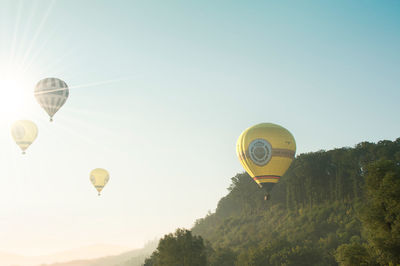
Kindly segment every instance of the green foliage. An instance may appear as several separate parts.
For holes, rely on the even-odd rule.
[[[194,235],[199,235],[211,244],[206,246],[207,265],[258,266],[279,265],[399,265],[400,247],[400,174],[400,137],[395,141],[381,141],[376,144],[365,142],[359,144],[352,148],[345,148],[298,155],[286,174],[274,188],[271,193],[272,199],[264,202],[264,193],[250,177],[247,173],[238,174],[233,178],[228,194],[219,201],[215,213],[210,213],[204,218],[197,220],[192,230]],[[149,260],[156,261],[160,253],[154,253]]]
[[[336,261],[340,263],[340,265],[346,266],[365,265],[374,265],[374,264],[371,257],[368,252],[368,248],[363,245],[359,243],[354,243],[354,242],[350,244],[344,244],[338,247],[335,254]]]
[[[177,229],[175,233],[166,235],[160,241],[156,251],[152,254],[150,258],[146,259],[144,265],[147,266],[205,266],[207,263],[207,256],[206,252],[207,250],[202,238],[199,236],[193,236],[190,230],[182,229]]]
[[[273,241],[263,248],[259,248],[251,251],[247,260],[248,261],[243,260],[242,262],[246,265],[253,266],[261,266],[272,265],[276,266],[285,265],[295,265],[302,266],[315,265],[322,261],[321,253],[312,246],[308,244],[304,245],[295,245],[285,240],[277,240]]]
[[[217,250],[213,251],[212,250],[210,254],[209,265],[212,266],[232,266],[234,265],[237,258],[237,253],[228,248],[218,248]]]
[[[375,253],[378,261],[383,264],[392,264],[396,265],[400,264],[400,163],[388,160],[381,160],[372,164],[368,168],[368,174],[366,182],[366,195],[367,201],[362,213],[362,220],[368,238],[368,242]]]

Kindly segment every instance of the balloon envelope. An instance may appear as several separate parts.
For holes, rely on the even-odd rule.
[[[237,148],[236,150],[241,164],[248,173],[260,187],[267,187],[271,188],[273,183],[277,183],[287,170],[292,162],[296,151],[296,146],[295,139],[289,131],[281,126],[270,123],[263,123],[251,127],[242,132],[237,141]]]
[[[57,78],[46,78],[39,81],[35,87],[34,93],[36,99],[43,109],[47,112],[50,117],[50,121],[52,121],[52,118],[55,114],[65,103],[69,95],[69,90],[67,84],[63,81]]]
[[[90,180],[98,192],[98,195],[100,195],[100,193],[109,180],[109,174],[107,171],[107,170],[101,168],[97,168],[93,170],[92,170],[90,174]]]
[[[11,134],[13,138],[16,143],[21,149],[24,155],[26,149],[31,145],[36,138],[38,134],[38,129],[36,125],[36,124],[29,120],[19,120],[15,122],[14,122],[12,126],[11,127]]]

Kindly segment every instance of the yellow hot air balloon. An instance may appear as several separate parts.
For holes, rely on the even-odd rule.
[[[100,195],[100,193],[109,180],[109,174],[107,171],[107,170],[101,168],[97,168],[93,170],[92,170],[90,174],[90,180],[98,192],[99,197]]]
[[[294,137],[288,130],[281,126],[271,123],[262,123],[251,127],[242,132],[237,141],[237,149],[236,149],[240,162],[244,168],[257,184],[267,192],[265,199],[269,199],[269,193],[275,183],[277,183],[287,170],[292,162],[294,158],[296,150],[296,145]]]
[[[38,134],[38,129],[36,125],[36,124],[31,121],[27,120],[17,120],[11,127],[11,134],[13,138],[17,145],[21,148],[22,152],[22,154],[25,154],[25,150],[29,147],[36,138]]]

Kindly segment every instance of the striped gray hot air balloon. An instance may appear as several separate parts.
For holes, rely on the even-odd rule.
[[[50,121],[51,121],[56,112],[63,106],[67,99],[69,95],[69,90],[67,84],[63,81],[57,78],[46,78],[39,81],[35,87],[34,95],[36,99],[43,109],[47,112],[50,117]]]

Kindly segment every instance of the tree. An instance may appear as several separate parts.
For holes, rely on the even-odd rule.
[[[352,243],[350,244],[344,244],[338,247],[335,254],[336,261],[341,265],[344,266],[374,265],[371,262],[371,258],[367,250],[367,248],[362,245],[358,243]]]
[[[369,244],[371,248],[370,250],[375,252],[378,262],[385,265],[392,264],[396,265],[400,264],[400,163],[389,160],[381,160],[369,165],[366,183],[366,193],[367,199],[366,204],[362,213],[363,228],[365,229]]]
[[[237,258],[237,254],[230,249],[228,248],[219,248],[211,254],[210,259],[210,265],[213,266],[234,266]]]
[[[274,187],[271,193],[271,200],[267,202],[263,201],[261,191],[247,173],[239,174],[232,178],[232,184],[229,188],[229,193],[219,201],[216,211],[197,221],[192,231],[208,240],[216,253],[211,253],[210,262],[224,254],[218,254],[218,249],[228,247],[237,254],[235,266],[294,265],[335,265],[339,262],[343,265],[378,265],[378,254],[382,265],[394,265],[397,261],[394,256],[399,253],[397,242],[400,238],[398,232],[400,209],[396,206],[400,192],[396,179],[396,170],[385,173],[385,167],[379,166],[381,173],[375,179],[370,177],[375,172],[367,166],[381,159],[392,160],[394,169],[400,168],[400,137],[395,141],[382,141],[375,143],[362,142],[352,149],[347,147],[328,151],[321,151],[298,155],[288,171]],[[384,221],[385,234],[376,234],[374,224],[377,217]],[[365,219],[361,219],[360,209],[367,204]]]
[[[190,230],[183,229],[177,229],[175,233],[166,235],[160,241],[156,251],[150,256],[152,257],[146,259],[144,266],[203,266],[207,265],[207,250],[202,238],[199,236],[193,236]]]

